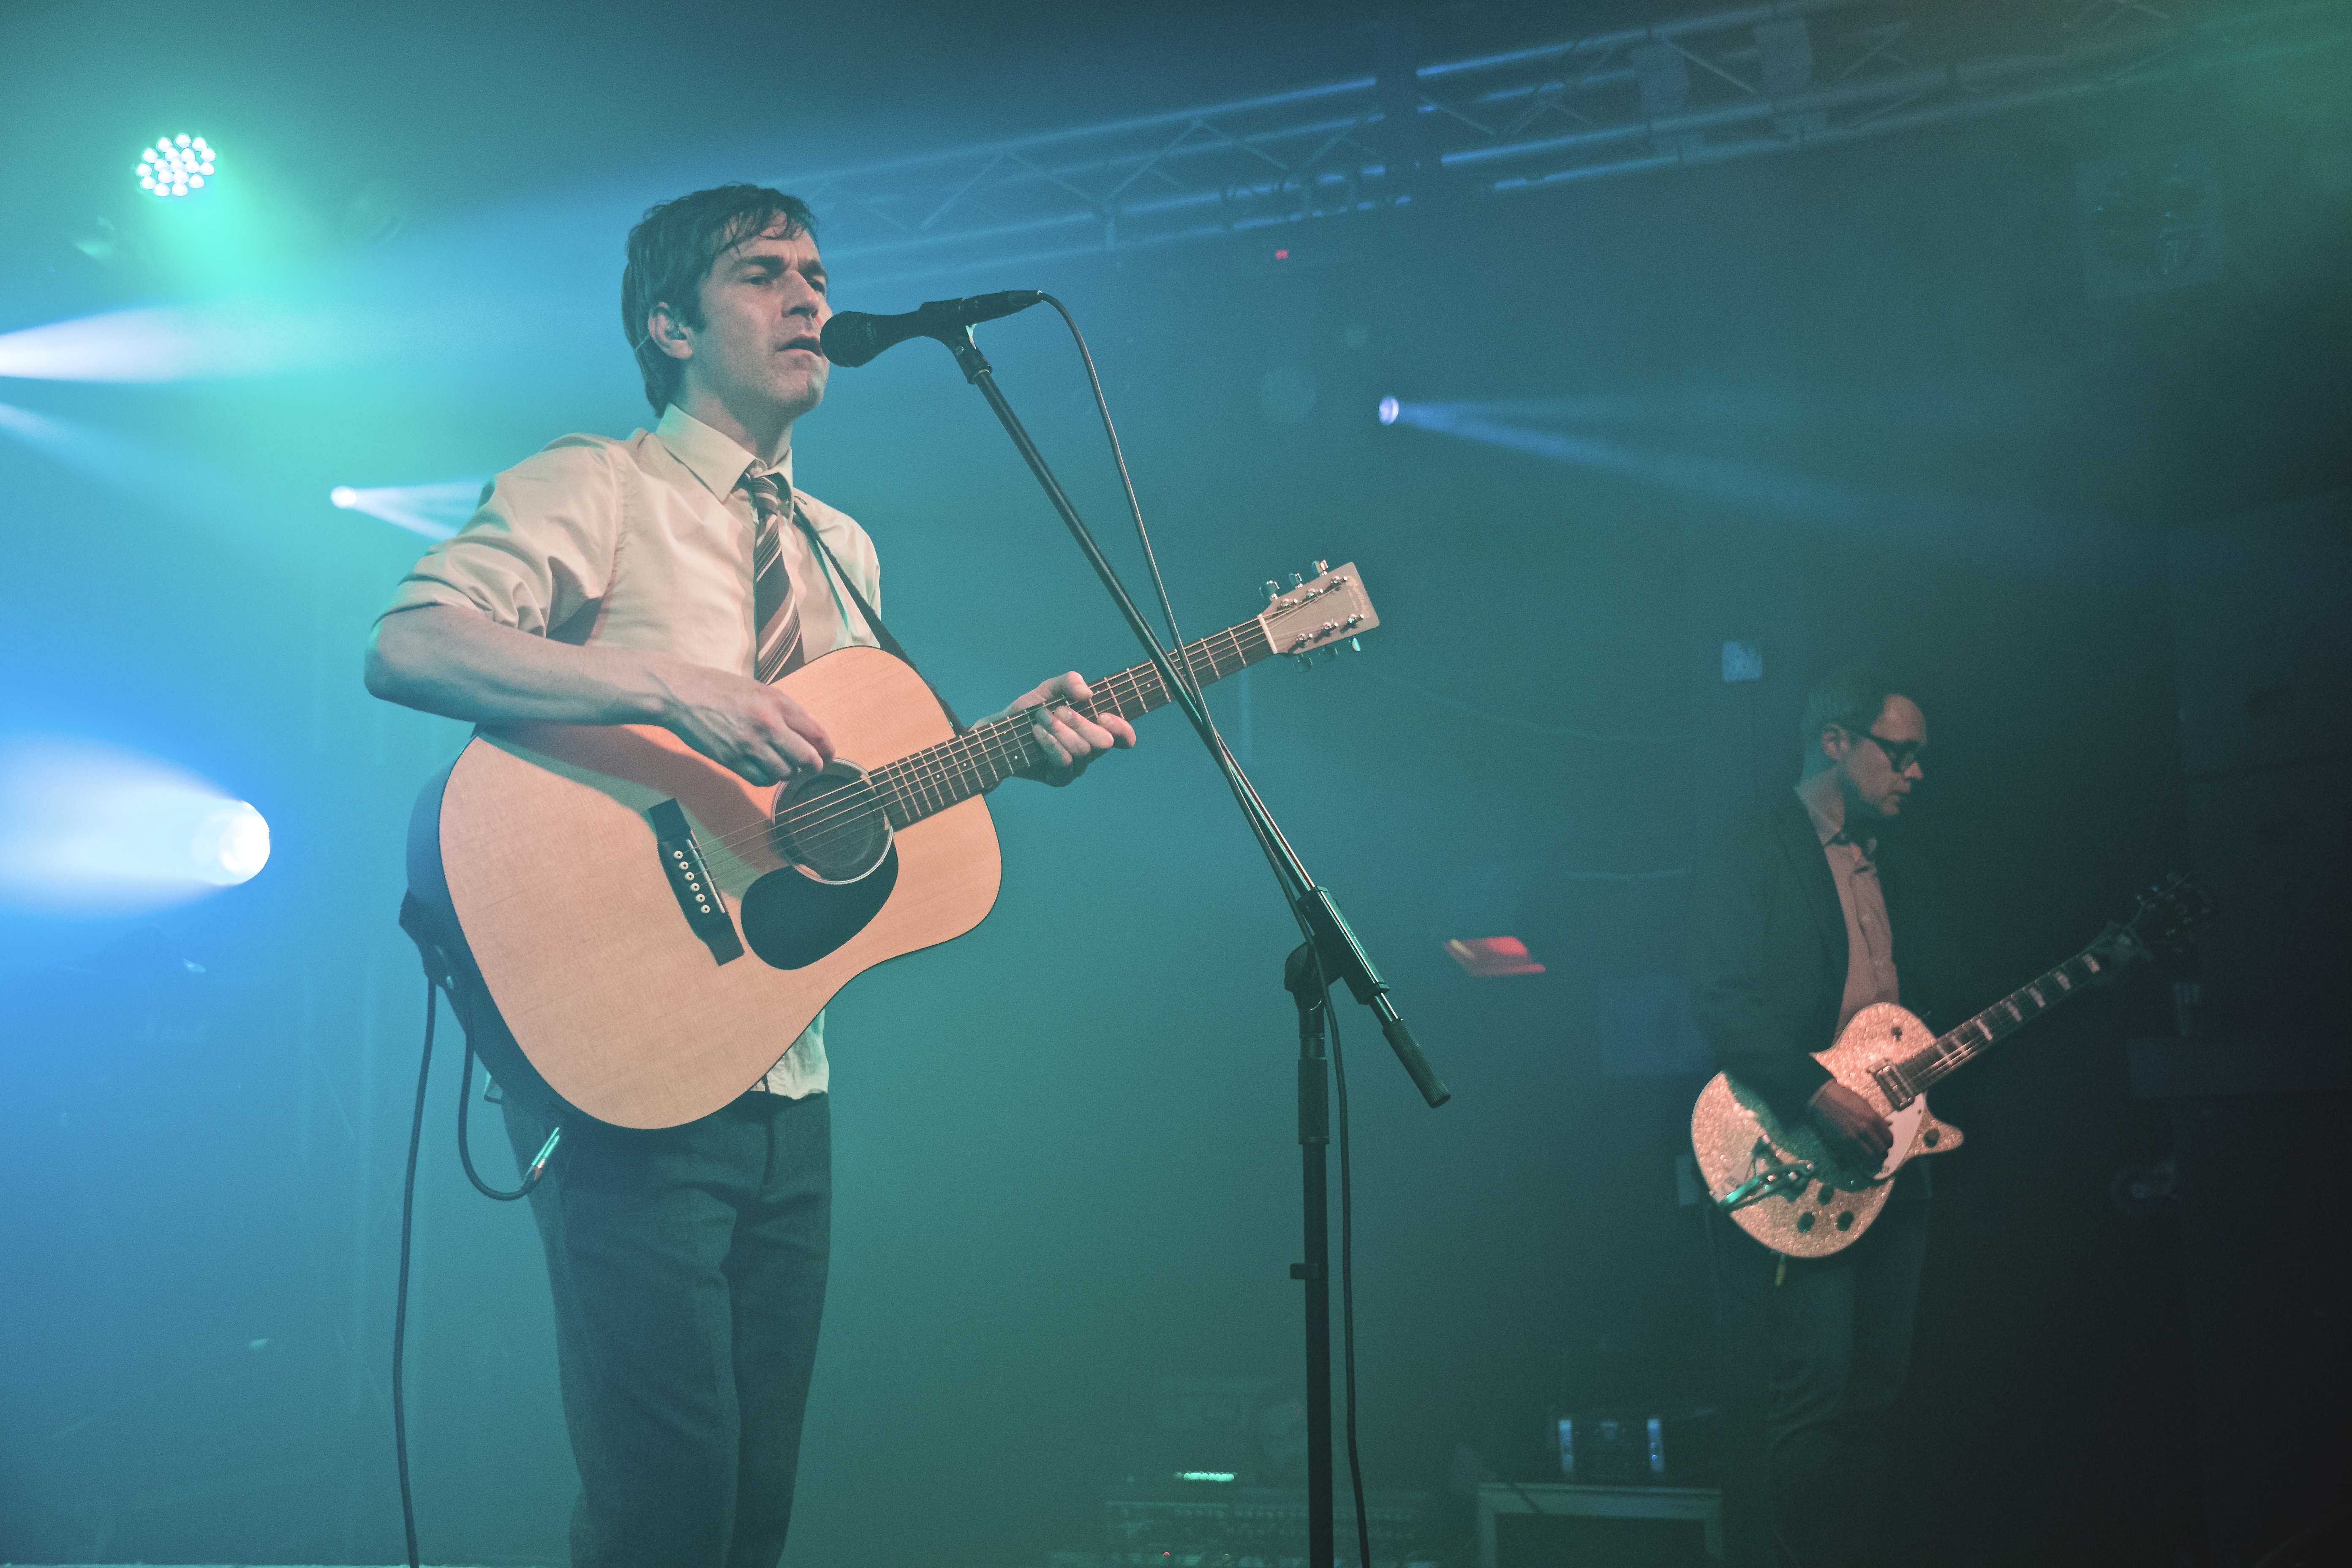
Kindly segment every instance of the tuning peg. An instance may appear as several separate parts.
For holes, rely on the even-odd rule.
[[[1277,583],[1274,580],[1268,579],[1264,585],[1269,603],[1280,597],[1281,591]]]
[[[1296,588],[1303,586],[1304,579],[1302,574],[1295,573],[1291,574],[1291,587]]]
[[[1360,639],[1357,637],[1350,637],[1349,646],[1353,651],[1360,652]]]
[[[1314,572],[1317,576],[1320,576],[1328,573],[1329,567],[1327,560],[1318,559],[1313,562]]]

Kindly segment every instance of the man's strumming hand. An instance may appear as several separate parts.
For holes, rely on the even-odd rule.
[[[756,785],[778,784],[796,773],[813,773],[833,760],[834,747],[823,725],[781,689],[736,674],[680,660],[661,659],[656,672],[664,696],[662,724],[692,747]]]
[[[1892,1142],[1892,1131],[1886,1120],[1862,1096],[1832,1080],[1817,1090],[1809,1104],[1809,1117],[1840,1161],[1857,1168],[1874,1169],[1883,1163]]]

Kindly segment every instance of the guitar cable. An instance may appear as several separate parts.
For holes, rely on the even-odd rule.
[[[442,982],[427,967],[426,1014],[403,1187],[392,1363],[391,1395],[400,1497],[408,1568],[420,1568],[405,1423],[404,1387],[405,1322],[408,1310],[415,1187]],[[507,1203],[528,1196],[542,1178],[562,1135],[558,1124],[525,1173],[521,1186],[509,1193],[492,1188],[480,1176],[472,1163],[467,1137],[468,1110],[475,1057],[472,1041],[468,1035],[459,1085],[457,1110],[457,1141],[462,1166],[476,1190],[494,1200]]]
[[[1361,1568],[1371,1568],[1372,1559],[1358,1436],[1357,1391],[1352,1274],[1352,1198],[1348,1097],[1337,1013],[1328,1005],[1324,1008],[1336,1089],[1339,1169],[1340,1269],[1345,1435]],[[1147,571],[1167,626],[1171,649],[1182,650],[1184,644],[1092,356],[1074,316],[1062,301],[1048,292],[1041,296],[1064,319],[1078,351],[1139,539]],[[1210,712],[1189,659],[1181,666],[1171,659],[1169,666],[1192,693],[1214,741],[1221,773],[1239,801],[1238,769]],[[1318,982],[1327,997],[1330,984],[1314,930],[1286,894],[1286,905],[1289,907],[1314,959]],[[1280,862],[1254,816],[1244,808],[1244,818],[1280,881]]]

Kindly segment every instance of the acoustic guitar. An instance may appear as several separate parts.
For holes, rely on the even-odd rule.
[[[999,847],[983,795],[1035,760],[1032,709],[960,732],[913,668],[879,648],[848,646],[811,661],[778,683],[827,729],[838,755],[823,773],[779,785],[753,786],[659,727],[516,724],[479,731],[446,772],[426,785],[411,826],[410,889],[436,920],[454,922],[528,1066],[570,1107],[620,1127],[661,1128],[703,1117],[744,1093],[849,980],[881,962],[962,935],[990,912],[1000,884]],[[1280,654],[1307,660],[1379,625],[1353,563],[1273,594],[1262,613],[1181,649],[1181,666],[1203,686]],[[1137,718],[1172,700],[1149,661],[1091,682],[1084,712]],[[505,1080],[500,1041],[478,1042],[487,1064]]]

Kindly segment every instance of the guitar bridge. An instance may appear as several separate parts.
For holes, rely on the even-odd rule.
[[[690,931],[707,946],[716,963],[722,965],[742,955],[745,950],[721,897],[709,875],[689,821],[674,798],[654,806],[647,815],[656,831],[662,866]]]

